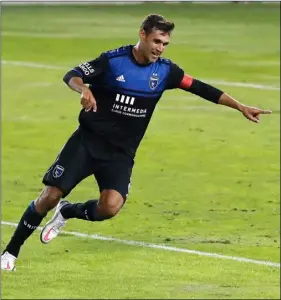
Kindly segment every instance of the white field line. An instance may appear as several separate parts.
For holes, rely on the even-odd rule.
[[[218,80],[211,80],[207,79],[205,80],[211,84],[216,84],[228,86],[243,87],[258,89],[269,90],[276,90],[280,91],[280,88],[272,86],[266,85],[257,84],[251,83],[231,82],[222,81]]]
[[[24,38],[55,39],[88,39],[101,38],[108,39],[112,37],[112,33],[117,32],[119,33],[119,37],[127,37],[132,33],[136,32],[134,28],[132,28],[132,23],[114,24],[114,28],[108,26],[108,30],[111,30],[109,35],[105,35],[101,32],[96,32],[94,36],[89,35],[85,34],[73,33],[67,33],[41,32],[35,33],[37,32],[7,31],[2,31],[1,34],[4,37],[20,37]],[[198,28],[198,31],[186,32],[177,32],[177,38],[191,37],[200,35],[201,36],[207,36],[206,32],[202,29]],[[218,36],[222,37],[237,34],[229,28],[227,32],[217,32],[217,38]],[[191,41],[178,40],[174,40],[172,44],[191,44]],[[97,26],[93,22],[91,23],[88,22],[88,26]],[[217,29],[216,26],[213,30]],[[104,26],[103,29],[107,29]],[[222,42],[221,45],[225,45]],[[95,23],[97,20],[95,18]]]
[[[163,105],[159,105],[157,108],[157,110],[179,111],[193,111],[197,110],[202,112],[202,111],[215,113],[219,113],[223,112],[224,113],[226,112],[235,113],[236,111],[232,109],[225,109],[224,107],[220,107],[209,105],[211,104],[205,106],[205,105],[196,106],[188,105],[171,106]]]
[[[57,23],[61,23],[69,25],[70,24],[85,24],[89,26],[91,25],[95,25],[97,21],[98,20],[104,20],[105,16],[110,16],[111,18],[111,14],[110,12],[105,14],[104,11],[98,18],[96,15],[94,19],[84,18],[74,18],[70,17],[62,18],[54,18],[52,19],[48,18],[48,21],[52,23],[52,24]],[[138,23],[134,17],[131,17],[127,15],[124,15],[125,18],[123,19],[118,19],[115,21],[114,19],[114,24],[121,25],[130,25],[131,27],[132,23],[135,23],[137,25]]]
[[[58,70],[63,70],[67,71],[68,69],[67,65],[66,67],[65,67],[53,65],[49,65],[32,62],[16,61],[11,61],[3,60],[2,59],[1,64],[6,65],[18,66],[22,67],[39,68],[43,69]]]
[[[271,86],[252,83],[232,82],[223,81],[219,80],[205,79],[201,79],[211,84],[216,84],[226,86],[241,87],[257,89],[268,90],[273,90],[280,91],[280,88],[278,87]],[[4,65],[21,66],[25,67],[38,68],[46,69],[63,70],[67,71],[70,67],[64,66],[66,67],[53,65],[43,64],[33,62],[13,61],[3,60],[0,62]]]
[[[280,68],[280,61],[241,61],[236,63],[237,65],[246,66],[279,66]]]
[[[23,32],[19,32],[11,31],[13,32],[6,31],[2,31],[1,33],[2,37],[15,37],[30,38],[51,39],[93,39],[96,37],[106,39],[111,39],[113,33],[119,33],[118,36],[121,37],[126,37],[131,34],[135,32],[135,30],[129,26],[123,26],[119,27],[115,25],[114,24],[114,28],[110,26],[109,30],[111,30],[111,34],[109,35],[105,35],[100,32],[97,32],[96,36],[94,37],[90,35],[76,33],[78,34],[72,33],[49,33]]]
[[[257,260],[240,257],[223,255],[215,253],[193,250],[186,249],[163,245],[131,240],[125,240],[117,238],[111,237],[107,237],[95,234],[87,234],[78,232],[68,231],[61,231],[61,233],[78,237],[89,239],[108,241],[110,241],[128,245],[150,248],[159,249],[168,251],[186,253],[201,256],[211,257],[219,259],[226,259],[240,262],[258,264],[267,266],[280,268],[280,263],[271,262],[269,261]],[[1,224],[4,225],[15,227],[17,226],[17,223],[9,222],[5,221],[1,221]],[[37,229],[41,231],[42,227],[39,227]]]

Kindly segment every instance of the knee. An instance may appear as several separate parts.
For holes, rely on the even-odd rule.
[[[108,219],[110,219],[117,215],[120,210],[120,207],[112,203],[109,203],[107,207],[106,206],[105,217]]]
[[[55,187],[47,186],[46,186],[38,198],[35,202],[35,207],[38,213],[46,213],[52,209],[56,206],[63,195],[62,191]]]
[[[103,218],[109,219],[117,215],[123,205],[125,200],[119,192],[112,190],[104,190],[101,194],[100,201],[99,199],[98,209],[100,213],[105,217]]]

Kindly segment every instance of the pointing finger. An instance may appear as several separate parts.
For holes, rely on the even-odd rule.
[[[270,114],[273,112],[270,110],[262,110],[258,113],[265,114]]]

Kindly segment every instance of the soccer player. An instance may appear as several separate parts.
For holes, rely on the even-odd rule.
[[[168,59],[160,57],[169,43],[171,33],[174,28],[174,23],[168,21],[162,16],[154,14],[146,17],[140,27],[138,43],[102,53],[98,58],[81,64],[65,74],[63,80],[71,89],[81,94],[81,103],[83,107],[79,116],[79,126],[66,143],[54,162],[47,171],[43,179],[45,186],[38,198],[30,204],[24,213],[10,241],[6,247],[1,257],[1,268],[10,271],[15,270],[15,263],[21,247],[27,239],[39,225],[50,210],[56,207],[53,218],[43,227],[40,237],[42,243],[47,244],[56,238],[61,228],[70,218],[77,218],[92,222],[105,220],[114,217],[122,207],[127,199],[135,155],[149,123],[156,105],[165,90],[178,88],[196,95],[214,103],[228,106],[239,111],[249,120],[257,123],[261,114],[269,114],[271,111],[243,105],[219,89],[207,84],[188,75],[177,65]],[[91,199],[86,202],[71,204],[65,198],[75,186],[89,175],[94,175],[99,186],[100,194],[99,199]]]

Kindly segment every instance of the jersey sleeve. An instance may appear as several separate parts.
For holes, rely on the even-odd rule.
[[[201,81],[196,79],[191,76],[186,74],[179,66],[171,62],[170,69],[167,80],[166,86],[166,90],[178,88],[189,92],[214,103],[218,103],[221,96],[224,92],[219,89]]]
[[[171,62],[170,69],[168,76],[166,85],[166,89],[172,89],[179,88],[180,85],[184,76],[184,71],[177,65]]]
[[[102,76],[107,69],[108,65],[108,60],[109,62],[107,55],[103,54],[102,54],[97,58],[93,59],[93,60],[82,63],[75,67],[71,70],[65,74],[65,75],[63,79],[68,85],[68,83],[72,77],[78,77],[82,78],[83,82],[87,84],[90,84],[94,82],[96,78]]]
[[[219,100],[221,96],[224,92],[217,88],[199,80],[192,77],[186,74],[185,74],[179,87],[181,89],[201,97],[202,98],[212,102],[218,104]]]

